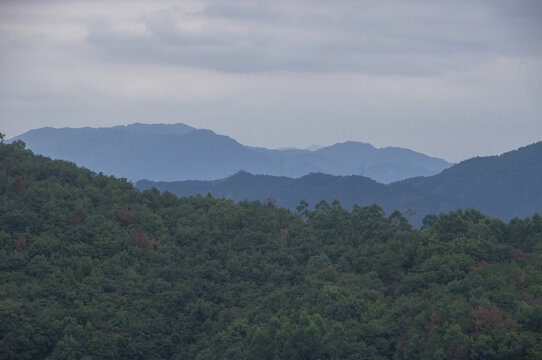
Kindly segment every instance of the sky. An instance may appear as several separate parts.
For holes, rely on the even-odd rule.
[[[183,123],[227,135],[246,145],[274,148],[328,145],[349,140],[368,142],[378,147],[401,146],[456,162],[474,156],[497,154],[542,140],[542,0],[469,0],[443,1],[407,0],[207,1],[64,1],[22,1],[0,1],[0,131],[9,138],[39,127],[103,127],[134,123]]]

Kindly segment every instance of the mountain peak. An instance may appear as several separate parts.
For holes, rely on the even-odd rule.
[[[295,178],[318,172],[339,175],[364,175],[384,184],[414,176],[435,174],[450,166],[447,162],[405,149],[386,150],[378,149],[367,143],[348,141],[312,151],[299,149],[289,150],[273,150],[245,146],[230,137],[205,129],[197,129],[181,123],[173,124],[149,124],[135,123],[107,128],[44,128],[30,131],[18,137],[26,142],[29,148],[37,153],[59,159],[71,161],[95,171],[135,180],[145,178],[157,181],[168,181],[198,179],[209,180],[224,178],[243,169],[253,174],[285,176]]]

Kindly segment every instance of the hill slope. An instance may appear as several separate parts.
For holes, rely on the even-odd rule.
[[[335,204],[297,215],[257,202],[235,203],[210,197],[177,197],[152,191],[139,192],[126,181],[96,174],[71,164],[33,155],[20,141],[0,146],[0,352],[5,359],[265,359],[378,359],[389,358],[538,359],[542,354],[542,311],[540,300],[542,218],[538,215],[506,224],[473,210],[429,217],[423,231],[414,231],[398,212],[387,217],[378,206],[356,207],[350,212]],[[367,187],[375,185],[365,179]]]
[[[542,212],[542,142],[538,142],[498,156],[472,158],[462,162],[434,176],[423,178],[410,179],[390,185],[395,190],[399,190],[416,188],[426,194],[444,199],[453,199],[464,208],[475,208],[493,216],[497,216],[507,220],[516,217],[522,217],[535,212]]]
[[[435,174],[452,165],[445,161],[406,149],[396,148],[377,149],[368,144],[352,142],[339,144],[313,151],[296,149],[290,150],[273,150],[244,146],[229,137],[216,134],[209,130],[200,130],[181,124],[168,125],[164,124],[133,124],[126,126],[118,126],[110,128],[64,128],[60,129],[46,128],[32,130],[13,139],[26,141],[27,146],[37,153],[57,159],[69,160],[95,171],[136,180],[144,178],[163,181],[199,179],[208,180],[223,178],[244,170],[256,174],[283,175],[296,178],[313,172],[321,172],[339,175],[364,174],[382,183],[386,183],[415,176],[422,176]]]
[[[342,206],[350,209],[356,204],[364,206],[376,203],[389,213],[397,209],[404,213],[409,213],[409,221],[418,224],[425,215],[436,209],[436,213],[460,207],[458,202],[446,202],[435,196],[429,195],[414,187],[393,188],[365,177],[357,176],[335,176],[318,173],[310,174],[296,179],[263,175],[253,175],[245,172],[241,172],[230,177],[221,180],[205,181],[155,182],[147,180],[141,180],[136,183],[136,187],[141,190],[155,188],[161,191],[168,191],[178,196],[190,196],[198,194],[204,195],[210,193],[214,197],[230,199],[234,201],[253,200],[265,201],[268,197],[274,199],[277,206],[295,210],[302,200],[313,206],[322,200],[330,203],[335,199],[339,200]]]
[[[296,179],[265,176],[258,176],[242,173],[222,180],[205,182],[164,182],[138,181],[136,186],[141,189],[156,188],[162,191],[169,191],[180,196],[210,193],[214,196],[237,200],[263,200],[268,197],[274,198],[278,205],[294,210],[302,199],[313,205],[323,198],[328,202],[338,198],[344,207],[351,208],[355,204],[366,205],[377,203],[389,213],[397,209],[410,215],[409,220],[418,225],[426,214],[444,212],[461,208],[473,208],[480,209],[489,214],[507,220],[516,217],[527,216],[537,211],[542,211],[542,141],[499,156],[471,159],[457,164],[437,175],[429,177],[419,177],[386,185],[380,184],[360,176],[339,177],[320,174],[312,174]]]

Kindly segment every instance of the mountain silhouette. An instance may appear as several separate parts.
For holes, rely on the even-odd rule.
[[[496,156],[472,158],[455,165],[434,176],[413,178],[386,185],[362,176],[337,176],[314,173],[296,179],[284,177],[254,175],[244,172],[239,173],[221,180],[207,181],[155,182],[147,180],[138,181],[136,185],[139,189],[156,188],[161,191],[168,191],[181,196],[210,193],[214,196],[237,200],[259,200],[263,202],[268,197],[275,199],[277,206],[284,207],[294,210],[302,199],[313,206],[322,199],[330,202],[336,199],[340,201],[343,207],[352,208],[353,204],[366,205],[376,203],[389,213],[397,209],[406,214],[412,223],[419,225],[425,214],[446,212],[460,208],[475,208],[489,215],[507,220],[517,217],[524,217],[542,211],[542,141],[528,146]]]
[[[364,175],[382,183],[387,183],[416,176],[433,175],[452,165],[446,161],[402,148],[376,148],[369,144],[351,141],[322,148],[315,151],[296,149],[275,150],[245,146],[229,137],[217,134],[210,130],[197,129],[183,124],[133,124],[106,128],[42,128],[29,131],[11,140],[22,140],[36,153],[58,159],[71,161],[94,171],[126,178],[133,181],[144,178],[157,181],[191,180],[212,180],[227,177],[242,170],[255,174],[288,176],[294,178],[317,172],[339,175]]]

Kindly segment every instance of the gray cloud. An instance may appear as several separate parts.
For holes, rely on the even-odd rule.
[[[347,140],[367,141],[379,146],[405,146],[454,161],[470,156],[501,152],[542,138],[542,25],[541,2],[533,0],[434,1],[426,0],[322,1],[312,0],[260,2],[252,1],[156,1],[33,1],[0,3],[0,128],[11,136],[39,126],[103,126],[135,122],[182,122],[227,134],[245,143],[271,147],[324,145]]]
[[[328,2],[306,1],[302,2],[273,3],[274,7],[270,5],[255,6],[253,2],[214,3],[196,12],[173,7],[149,14],[139,20],[147,31],[143,34],[129,35],[106,26],[91,28],[87,39],[99,53],[110,59],[160,62],[232,72],[284,71],[303,72],[361,72],[377,74],[398,74],[431,75],[462,66],[477,65],[492,56],[524,54],[539,54],[542,37],[539,26],[520,20],[527,16],[537,19],[532,13],[540,9],[529,0],[524,3],[533,10],[517,10],[523,7],[518,1],[512,16],[506,17],[505,3],[491,2],[442,2],[366,1],[356,2],[346,1]]]
[[[275,22],[284,17],[285,13],[279,8],[272,6],[272,2],[257,3],[253,2],[245,2],[245,4],[241,4],[238,2],[233,3],[223,2],[218,2],[210,4],[204,8],[203,13],[206,16],[220,18],[243,19],[251,21],[260,21]]]

